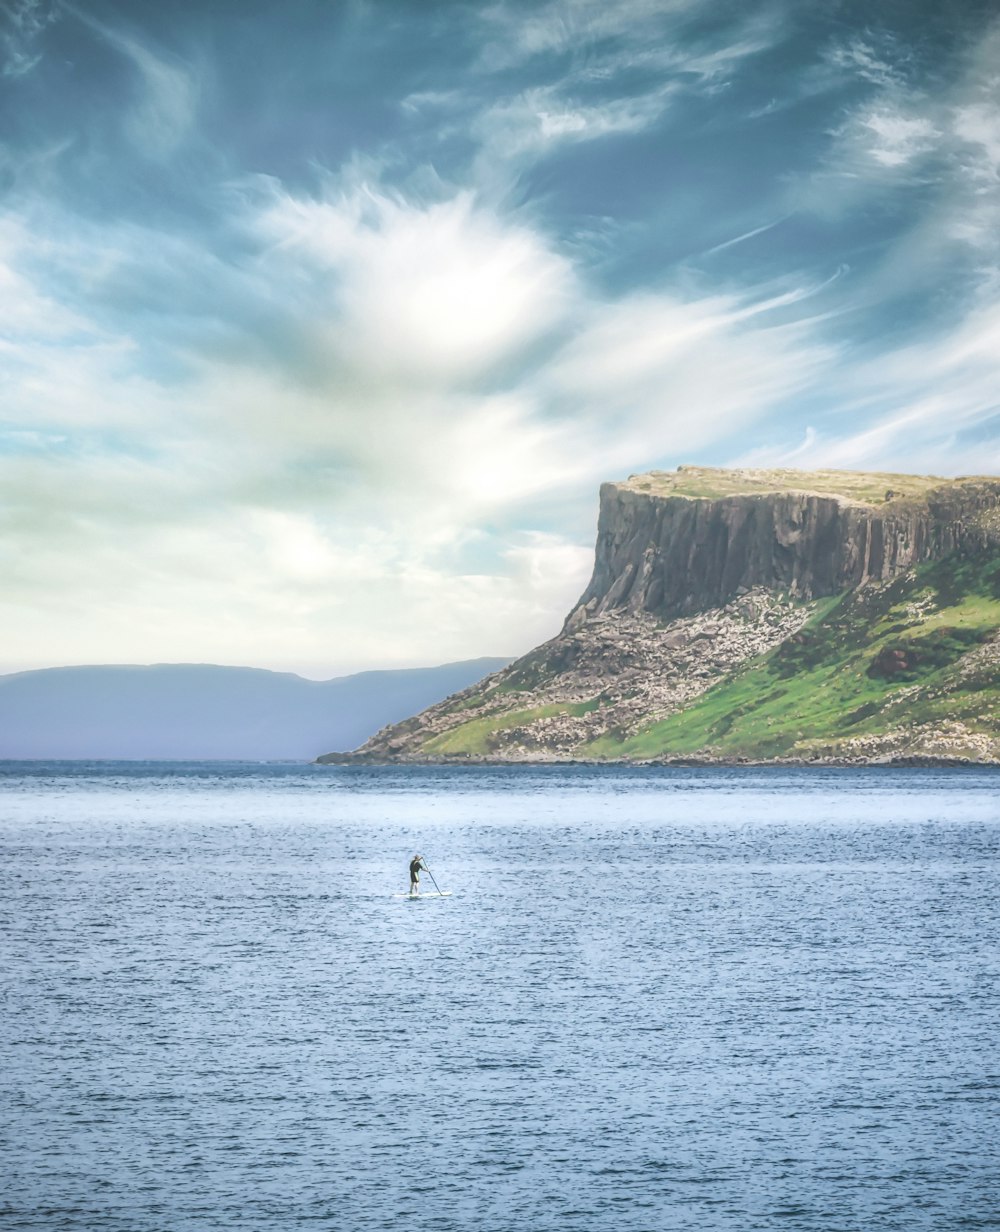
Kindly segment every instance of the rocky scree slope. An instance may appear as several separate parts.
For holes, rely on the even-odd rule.
[[[931,757],[1000,762],[1000,478],[959,479],[869,473],[727,470],[687,467],[602,486],[594,576],[558,636],[484,681],[377,735],[353,753],[320,760],[396,761],[626,759],[708,761],[772,760],[861,762]]]

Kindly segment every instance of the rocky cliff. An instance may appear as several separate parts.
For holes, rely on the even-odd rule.
[[[658,472],[602,485],[594,572],[591,582],[566,624],[569,629],[609,610],[644,611],[666,620],[719,606],[757,586],[805,601],[834,594],[871,582],[888,581],[916,565],[956,550],[981,550],[989,539],[988,517],[1000,506],[1000,482],[979,480],[945,481],[912,476],[860,475],[850,472],[726,471],[682,467],[674,474]]]
[[[412,718],[385,729],[352,754],[328,756],[330,761],[640,759],[873,761],[886,758],[943,757],[1000,762],[1000,478],[958,479],[888,474],[679,468],[602,486],[594,576],[558,636],[479,684]]]

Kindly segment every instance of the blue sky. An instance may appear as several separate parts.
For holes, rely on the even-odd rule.
[[[1,671],[83,662],[215,661],[296,670],[312,676],[523,651],[554,633],[590,574],[599,482],[677,464],[829,466],[955,474],[1000,472],[1000,23],[989,4],[815,0],[596,0],[187,2],[10,0],[0,16],[0,560],[3,571]]]

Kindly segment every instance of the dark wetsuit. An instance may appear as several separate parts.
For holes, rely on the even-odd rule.
[[[411,861],[409,868],[411,887],[411,892],[419,883],[419,872],[424,866],[421,859],[418,858]]]

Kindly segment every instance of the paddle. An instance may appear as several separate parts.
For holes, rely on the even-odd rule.
[[[435,887],[435,889],[440,896],[441,892],[432,874],[430,869],[424,863],[424,869],[427,873]]]

